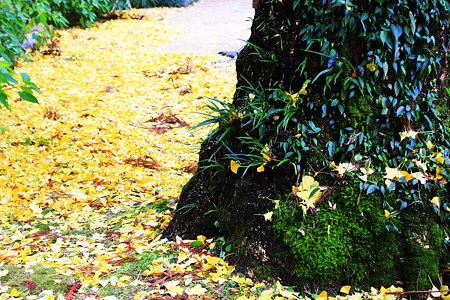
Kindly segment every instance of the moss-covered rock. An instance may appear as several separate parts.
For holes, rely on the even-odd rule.
[[[381,208],[383,204],[384,199],[377,195],[372,194],[362,198],[360,204],[356,204],[360,189],[347,186],[333,192],[330,201],[331,206],[325,203],[319,207],[317,213],[304,215],[301,209],[296,209],[293,201],[282,201],[273,224],[276,234],[290,250],[291,270],[301,285],[309,284],[318,287],[336,287],[348,284],[367,288],[371,286],[382,284],[395,284],[401,277],[398,266],[402,255],[402,251],[398,234],[386,232],[386,219]]]

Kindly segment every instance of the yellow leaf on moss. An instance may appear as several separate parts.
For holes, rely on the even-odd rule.
[[[327,300],[328,296],[326,291],[322,291],[315,299],[316,300]]]
[[[302,181],[299,188],[301,190],[310,190],[312,186],[318,187],[319,185],[319,183],[311,176],[306,175],[302,177]]]
[[[350,293],[351,287],[352,286],[346,285],[342,287],[341,286],[340,292],[348,295]]]

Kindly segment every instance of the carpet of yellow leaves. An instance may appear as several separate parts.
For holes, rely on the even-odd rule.
[[[97,24],[91,30],[73,29],[60,31],[59,45],[62,56],[31,55],[32,62],[22,62],[18,70],[28,72],[44,93],[39,98],[41,105],[33,105],[13,98],[11,112],[3,111],[0,116],[0,125],[7,130],[0,135],[0,225],[0,265],[40,265],[54,268],[59,272],[80,281],[84,287],[100,286],[101,280],[114,271],[124,262],[145,251],[167,251],[167,244],[158,240],[158,235],[167,225],[170,218],[169,211],[159,212],[152,208],[152,204],[165,200],[174,203],[182,187],[191,176],[196,165],[199,143],[206,134],[205,130],[193,132],[188,127],[201,121],[202,116],[196,113],[204,109],[208,96],[231,100],[235,83],[234,63],[217,55],[199,56],[182,53],[163,53],[159,48],[177,37],[182,30],[165,26],[164,16],[170,12],[166,9],[139,11],[142,20],[122,19]],[[169,266],[162,261],[149,265],[148,274],[156,274],[168,269],[176,273],[184,270],[181,264]],[[206,257],[218,273],[223,265],[223,274],[227,276],[231,269],[221,260]],[[1,298],[19,296],[10,286],[0,286]],[[204,253],[190,258],[190,264],[203,259]],[[126,278],[116,284],[127,284]]]

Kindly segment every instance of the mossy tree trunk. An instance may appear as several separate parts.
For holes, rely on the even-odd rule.
[[[242,49],[236,62],[238,81],[233,103],[218,108],[218,128],[202,144],[198,171],[183,189],[174,217],[164,234],[168,239],[224,236],[233,246],[233,253],[227,257],[246,273],[259,277],[279,277],[291,284],[314,288],[334,289],[346,284],[368,287],[403,283],[407,289],[426,289],[431,287],[428,277],[436,281],[440,269],[448,260],[448,252],[443,248],[448,227],[446,170],[449,166],[447,132],[434,108],[438,103],[440,112],[448,114],[447,99],[442,98],[446,71],[446,50],[448,46],[448,2],[435,3],[408,1],[286,1],[266,0],[259,3],[248,45]],[[302,181],[309,174],[320,182],[320,196],[311,204],[314,192],[304,199],[301,195]],[[405,171],[401,177],[390,174],[393,169]],[[398,135],[406,131],[406,139]],[[411,137],[419,131],[420,138]]]

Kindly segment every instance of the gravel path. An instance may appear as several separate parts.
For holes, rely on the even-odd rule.
[[[244,40],[248,40],[250,33],[251,21],[254,15],[251,0],[200,0],[185,8],[176,9],[175,14],[170,14],[165,20],[170,26],[174,26],[181,31],[179,38],[172,43],[163,47],[163,50],[170,51],[175,50],[179,51],[199,53],[203,54],[208,53],[216,53],[219,51],[237,51],[245,45]]]

